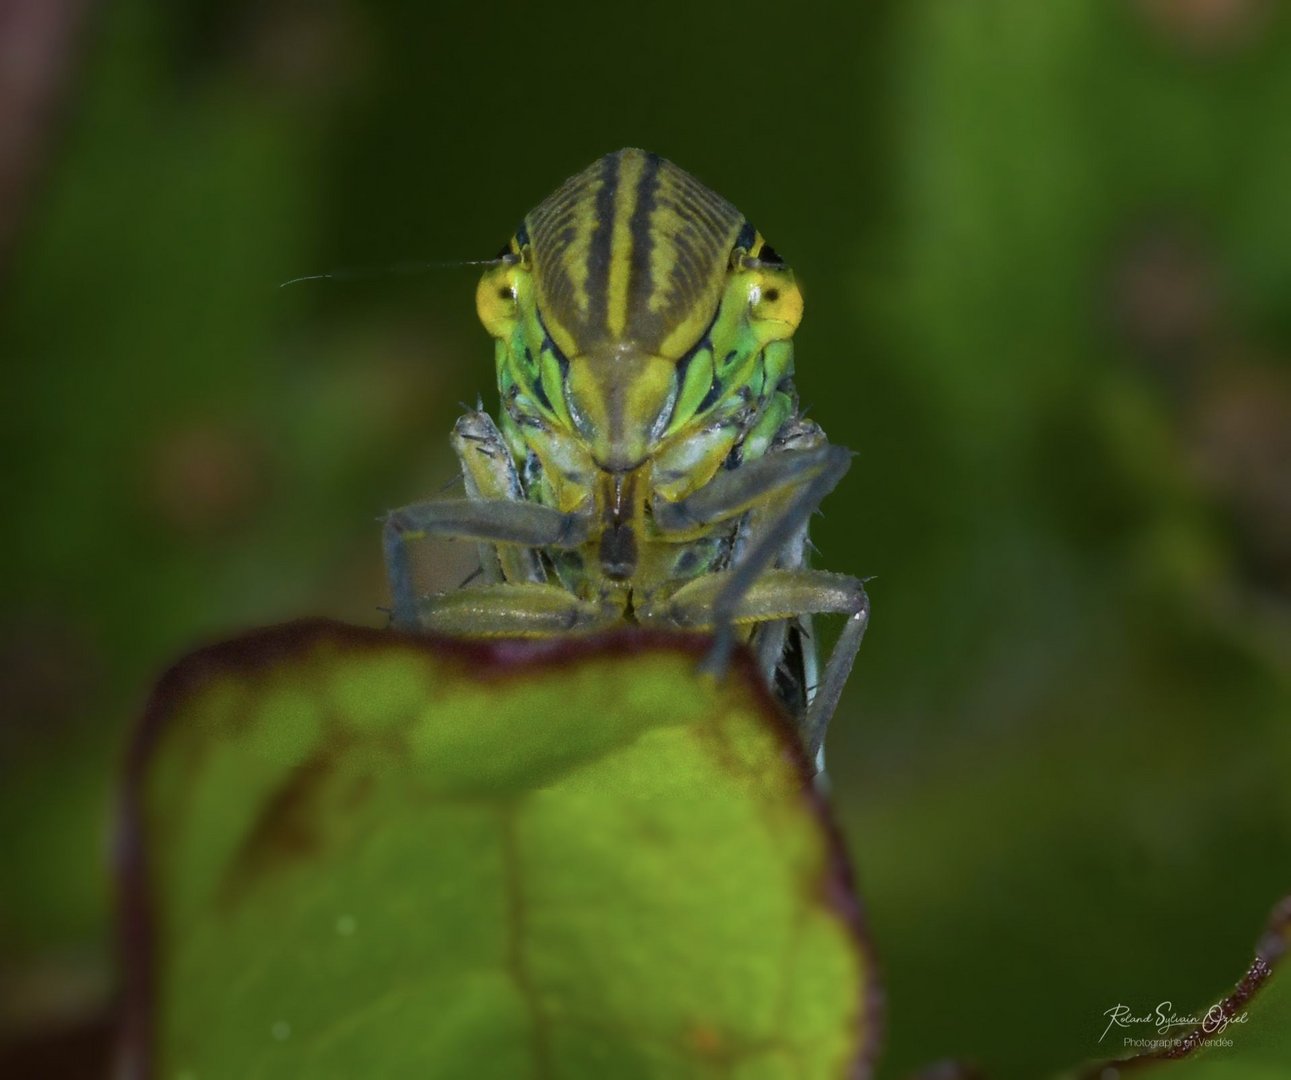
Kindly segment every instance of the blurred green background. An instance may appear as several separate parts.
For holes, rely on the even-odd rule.
[[[874,621],[830,737],[836,809],[854,853],[890,995],[885,1076],[949,1055],[979,1061],[993,1077],[1032,1076],[1121,1047],[1096,1042],[1112,1005],[1203,1004],[1237,979],[1270,906],[1291,884],[1291,24],[1286,7],[1256,0],[915,0],[851,5],[581,5],[117,0],[6,11],[6,137],[0,218],[5,500],[0,749],[0,1037],[92,1018],[112,991],[108,810],[123,737],[156,675],[183,650],[244,628],[314,612],[379,626],[384,593],[376,515],[453,480],[447,434],[463,400],[492,400],[491,345],[474,319],[472,269],[276,287],[285,278],[339,267],[492,256],[524,213],[569,174],[623,144],[660,151],[736,203],[798,270],[808,302],[798,347],[799,388],[815,419],[859,456],[814,529],[822,567],[873,576]]]

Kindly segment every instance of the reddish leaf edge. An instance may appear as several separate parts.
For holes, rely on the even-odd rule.
[[[118,793],[113,859],[116,888],[116,947],[121,980],[120,1007],[114,1054],[113,1080],[155,1080],[153,1053],[157,983],[152,925],[156,905],[148,886],[149,868],[143,805],[144,780],[162,736],[189,699],[216,678],[233,674],[252,677],[328,644],[351,652],[405,650],[457,661],[470,678],[482,683],[519,679],[592,660],[662,652],[679,653],[700,662],[713,643],[710,635],[627,628],[597,634],[550,639],[467,639],[369,628],[315,616],[255,630],[198,648],[182,657],[161,675],[127,741]],[[880,1052],[885,1021],[885,997],[868,922],[840,830],[828,802],[813,782],[813,771],[789,716],[763,683],[751,653],[742,646],[734,654],[730,675],[744,679],[799,777],[801,797],[824,830],[829,860],[821,884],[821,899],[845,922],[863,966],[863,1008],[857,1019],[857,1055],[847,1071],[848,1080],[869,1080]]]
[[[1216,1018],[1191,1030],[1172,1047],[1081,1067],[1074,1075],[1074,1080],[1117,1080],[1125,1073],[1184,1059],[1201,1047],[1205,1039],[1214,1033],[1215,1025],[1239,1014],[1268,982],[1281,960],[1291,948],[1291,894],[1275,905],[1264,931],[1257,943],[1253,960],[1230,994],[1211,1007],[1205,1015]],[[986,1080],[986,1075],[976,1063],[950,1059],[929,1063],[909,1075],[909,1080]]]
[[[1286,895],[1274,906],[1264,931],[1257,942],[1252,962],[1229,994],[1208,1009],[1203,1022],[1189,1031],[1170,1047],[1152,1050],[1126,1058],[1111,1060],[1092,1066],[1079,1075],[1081,1080],[1117,1080],[1122,1074],[1187,1058],[1202,1047],[1207,1039],[1250,1004],[1283,962],[1291,946],[1291,895]],[[1236,1034],[1240,1031],[1236,1028],[1228,1028]]]

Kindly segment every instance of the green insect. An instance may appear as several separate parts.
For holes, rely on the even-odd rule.
[[[479,409],[460,417],[451,438],[465,479],[466,499],[422,502],[393,511],[385,518],[384,543],[396,627],[463,635],[548,637],[630,624],[713,632],[716,641],[703,666],[720,676],[737,640],[747,640],[772,691],[798,719],[804,746],[819,764],[824,734],[862,640],[869,611],[863,584],[853,577],[808,568],[808,520],[849,467],[851,455],[800,414],[793,382],[793,337],[803,302],[791,270],[735,208],[675,165],[635,148],[607,155],[570,180],[529,214],[477,288],[478,315],[495,341],[500,420]],[[479,542],[483,578],[446,594],[419,598],[413,582],[407,541],[432,536]],[[819,681],[810,619],[821,612],[848,616]]]

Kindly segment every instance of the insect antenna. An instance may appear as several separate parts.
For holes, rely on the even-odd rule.
[[[338,268],[325,272],[298,276],[281,282],[278,287],[282,288],[303,282],[320,280],[342,282],[371,279],[390,276],[409,276],[435,270],[484,266],[494,266],[516,261],[516,256],[505,254],[491,259],[467,260],[411,261],[375,266]]]

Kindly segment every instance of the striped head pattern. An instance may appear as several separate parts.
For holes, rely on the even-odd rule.
[[[485,274],[476,296],[481,319],[498,341],[499,382],[507,412],[524,427],[557,425],[586,444],[599,468],[618,473],[635,468],[665,440],[682,435],[736,393],[747,401],[757,359],[771,342],[788,340],[800,320],[802,301],[791,273],[735,207],[664,158],[631,148],[607,155],[568,181],[525,217],[498,264]],[[753,396],[775,391],[764,371]],[[787,355],[775,365],[787,377]]]

